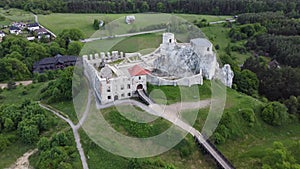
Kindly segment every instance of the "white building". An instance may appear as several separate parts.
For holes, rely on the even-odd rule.
[[[4,32],[0,31],[0,38],[2,38],[6,36]]]
[[[11,26],[10,29],[10,34],[12,34],[19,35],[21,33],[21,29],[17,27],[13,26]]]
[[[101,104],[105,104],[121,99],[127,99],[135,96],[138,89],[142,89],[147,90],[147,84],[146,86],[147,80],[146,75],[150,73],[150,72],[142,68],[138,64],[128,69],[126,73],[119,71],[115,66],[106,65],[98,71],[98,66],[102,62],[101,59],[92,57],[84,56],[83,60],[85,71],[94,89],[96,95]]]
[[[127,24],[131,24],[135,22],[136,19],[135,16],[131,15],[132,16],[126,16],[125,21]]]
[[[32,32],[36,30],[40,29],[40,27],[38,23],[32,23],[27,25],[27,29]]]

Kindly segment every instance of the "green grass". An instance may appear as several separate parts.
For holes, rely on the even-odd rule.
[[[150,48],[158,48],[159,46],[162,42],[162,35],[160,34],[146,34],[142,35],[139,35],[130,37],[123,40],[111,48],[111,51],[120,51],[128,53],[138,52],[139,51]]]
[[[232,18],[232,16],[225,16],[209,15],[204,15],[188,14],[175,14],[175,16],[181,17],[186,20],[190,22],[194,22],[193,21],[198,19],[199,20],[206,19],[208,23],[209,22],[213,22],[217,21],[226,20],[226,18]]]
[[[217,146],[222,153],[233,163],[236,168],[261,168],[261,160],[266,154],[266,149],[271,148],[274,141],[278,141],[282,142],[286,145],[290,144],[294,141],[300,139],[300,122],[294,122],[281,127],[274,127],[269,125],[262,121],[260,117],[260,108],[265,104],[251,97],[237,92],[231,89],[227,89],[227,97],[226,106],[224,112],[229,112],[233,118],[231,126],[233,127],[234,135],[231,139],[227,140],[225,144],[219,145]],[[246,108],[254,108],[256,115],[256,122],[253,127],[249,127],[247,122],[243,120],[243,119],[239,113],[239,109],[244,109]],[[195,127],[201,131],[209,110],[205,109],[199,112]]]
[[[5,150],[0,153],[0,168],[6,168],[10,166],[20,157],[26,152],[31,149],[34,149],[35,147],[35,145],[27,145],[20,142],[22,141],[19,140],[6,148]]]
[[[22,103],[25,99],[30,99],[34,101],[38,101],[40,96],[40,90],[48,85],[46,84],[48,83],[35,83],[37,84],[33,84],[26,86],[19,86],[15,89],[13,90],[9,90],[5,89],[0,95],[4,97],[1,99],[0,100],[0,104],[18,104]]]
[[[141,162],[151,163],[145,168],[154,169],[164,169],[155,165],[160,164],[172,164],[177,169],[190,169],[199,168],[200,165],[202,169],[209,168],[214,168],[214,165],[212,161],[209,156],[204,156],[198,149],[194,142],[193,137],[188,135],[185,139],[187,141],[179,146],[185,147],[188,146],[190,151],[188,157],[180,157],[180,147],[176,147],[156,157],[139,159],[137,160]],[[122,169],[127,168],[130,159],[115,155],[102,149],[99,145],[97,145],[92,141],[90,139],[87,135],[83,130],[79,130],[82,141],[81,141],[86,154],[88,160],[87,160],[89,168],[96,169]]]
[[[130,108],[126,106],[122,106],[117,109],[115,107],[102,110],[101,112],[106,120],[107,121],[114,127],[114,129],[124,134],[125,135],[142,138],[152,137],[158,135],[168,129],[171,125],[171,123],[167,121],[160,118],[156,119],[156,118],[157,117],[148,115],[148,113],[141,110],[137,111],[139,109],[130,109]],[[152,121],[153,122],[145,123],[139,123],[140,120],[145,120],[146,118]],[[123,116],[124,114],[128,116],[129,117],[131,116],[132,121]],[[119,111],[123,111],[121,115]]]
[[[203,85],[195,86],[191,87],[193,88],[178,86],[155,86],[147,83],[147,87],[148,91],[147,91],[155,102],[159,103],[163,103],[167,100],[167,104],[171,104],[183,101],[198,101],[200,97],[201,100],[206,99],[211,97],[210,82],[205,80]],[[151,92],[156,90],[160,90],[165,96],[165,97],[159,94],[157,94],[151,95]]]
[[[232,43],[228,35],[230,30],[230,28],[225,27],[221,24],[215,24],[217,25],[212,25],[208,27],[201,28],[202,31],[214,45],[214,46],[219,45],[221,49],[217,50],[217,54],[218,56],[226,54],[225,49],[228,45],[230,42],[231,44],[231,46],[236,45],[242,45],[240,44],[245,42],[242,42]],[[232,56],[235,57],[236,60],[238,64],[243,64],[245,60],[251,56],[253,55],[251,53],[241,54],[237,52],[232,52]]]
[[[5,25],[9,25],[13,22],[17,21],[20,22],[18,21],[28,22],[26,21],[32,22],[34,21],[34,17],[33,14],[29,13],[29,12],[17,9],[12,8],[7,10],[0,8],[0,16],[4,16],[6,19],[4,21],[0,21],[0,27]]]
[[[123,28],[127,29],[131,29],[132,25],[126,25],[124,21],[126,16],[131,14],[68,14],[54,13],[49,15],[38,15],[40,23],[52,31],[56,34],[59,34],[64,29],[76,28],[81,30],[85,33],[85,38],[91,37],[96,31],[94,30],[93,25],[94,19],[100,19],[110,21],[114,20],[119,19],[116,23],[118,24],[118,28],[114,31],[118,32],[118,29],[123,32],[124,32]],[[137,19],[136,24],[138,28],[144,27],[150,24],[158,23],[161,21],[168,21],[168,14],[157,14],[150,16],[147,14],[135,14]],[[210,21],[214,21],[223,20],[229,16],[222,16],[200,15],[178,14],[175,15],[191,22],[197,19],[207,19],[210,23]]]
[[[91,36],[92,34],[96,32],[93,27],[93,25],[94,19],[98,19],[107,20],[111,21],[119,18],[123,16],[125,16],[125,14],[77,14],[69,14],[71,13],[66,14],[56,13],[52,13],[54,14],[46,15],[38,15],[39,21],[42,25],[54,32],[56,34],[58,34],[62,32],[62,30],[67,29],[76,28],[84,32],[86,38]]]
[[[73,103],[72,101],[63,101],[65,102],[52,103],[51,106],[58,110],[59,110],[65,114],[74,124],[77,124],[78,122],[78,118],[74,108]]]

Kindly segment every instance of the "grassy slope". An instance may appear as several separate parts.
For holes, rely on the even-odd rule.
[[[114,46],[112,47],[111,51],[117,50],[118,51],[122,51],[128,53],[136,52],[144,49],[151,48],[158,48],[159,46],[162,42],[162,35],[160,34],[147,34],[143,35],[139,35],[127,38],[124,40],[123,40]]]
[[[4,25],[8,25],[15,21],[22,21],[26,22],[28,21],[32,22],[34,21],[34,17],[33,14],[30,13],[22,10],[16,9],[11,9],[5,10],[2,8],[0,8],[0,15],[5,17],[6,19],[4,21],[0,21],[0,27]]]
[[[17,89],[11,91],[5,90],[1,93],[0,94],[1,96],[5,96],[4,97],[3,99],[0,99],[0,104],[18,104],[22,103],[25,99],[30,99],[34,101],[38,101],[39,99],[40,90],[48,85],[46,84],[48,83],[39,83],[35,84],[32,84],[28,86],[18,86]],[[24,91],[28,93],[29,94],[24,95],[23,93]]]
[[[48,28],[56,34],[58,34],[64,29],[77,28],[83,31],[85,35],[86,38],[91,36],[95,31],[93,27],[93,23],[94,19],[98,19],[109,20],[111,21],[130,14],[64,14],[54,13],[56,14],[44,15],[39,15],[39,22],[43,25]],[[195,20],[196,19],[201,19],[205,18],[209,21],[214,21],[223,20],[229,16],[222,16],[200,15],[178,14],[175,15],[183,18],[191,22]],[[147,20],[145,20],[145,22],[150,22]]]
[[[38,101],[39,99],[40,90],[46,86],[47,86],[47,83],[38,83],[36,84],[32,84],[28,86],[18,86],[17,89],[10,91],[4,90],[0,95],[4,97],[5,98],[0,100],[0,105],[3,104],[20,104],[26,99],[30,99],[34,101]],[[4,168],[8,167],[12,164],[20,157],[26,152],[31,149],[35,149],[37,145],[28,145],[24,144],[19,141],[13,143],[3,151],[0,154],[0,168]],[[50,129],[49,131],[42,133],[42,136],[49,137],[50,137],[54,134],[59,132],[63,130],[69,129],[69,126],[63,121],[59,118],[55,116],[55,123],[57,124],[56,127]],[[72,164],[77,168],[81,168],[81,164],[80,162],[79,155],[78,154],[78,159]],[[38,157],[34,156],[29,160],[33,161],[36,161]],[[28,94],[24,95],[22,95],[23,90],[28,92]],[[53,114],[49,112],[48,113],[49,116],[53,116]],[[18,134],[16,133],[10,133],[13,134]]]
[[[230,30],[230,28],[223,27],[223,25],[221,24],[215,24],[217,25],[212,25],[208,27],[201,28],[201,29],[203,32],[214,45],[214,46],[219,45],[220,47],[221,48],[217,51],[218,55],[226,54],[225,51],[225,49],[228,45],[228,43],[231,43],[231,46],[236,45],[242,45],[238,43],[232,43],[229,37],[228,38],[228,34]],[[251,56],[251,53],[243,54],[238,53],[236,52],[232,52],[232,56],[234,56],[237,60],[238,64],[243,64],[246,59],[250,56]]]

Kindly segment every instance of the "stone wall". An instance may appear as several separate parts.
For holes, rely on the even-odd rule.
[[[190,77],[187,77],[175,80],[170,80],[166,79],[156,76],[151,75],[147,75],[147,82],[153,85],[162,86],[189,86],[189,87],[193,85],[203,85],[203,78],[202,74],[198,74]]]

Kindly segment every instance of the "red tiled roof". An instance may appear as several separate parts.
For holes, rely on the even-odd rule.
[[[128,69],[128,73],[129,72],[131,76],[137,76],[150,74],[150,71],[149,71],[145,69],[144,69],[138,65],[136,65],[133,67]]]

